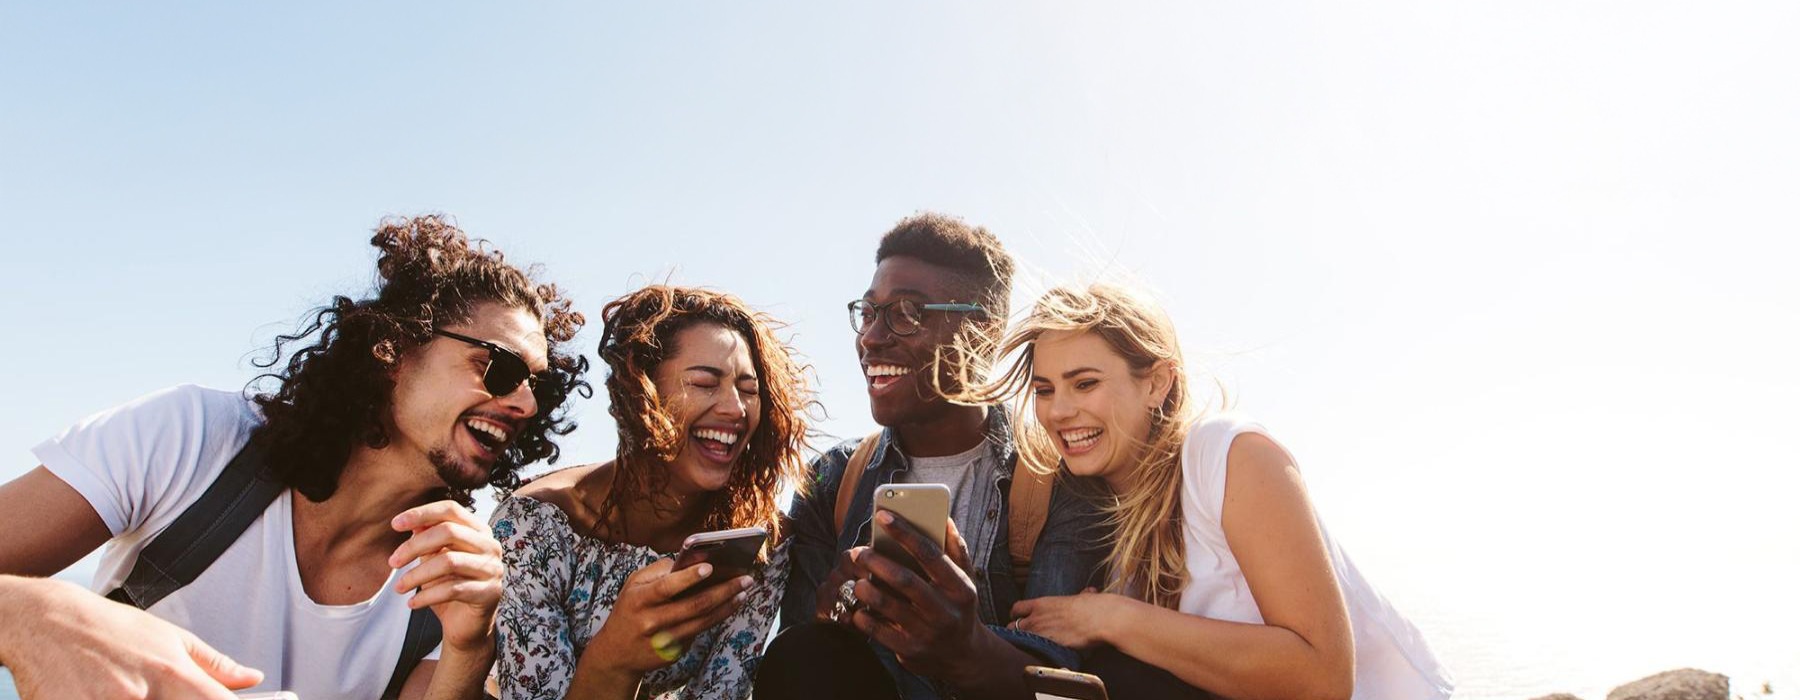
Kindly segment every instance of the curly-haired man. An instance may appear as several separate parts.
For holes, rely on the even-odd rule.
[[[11,669],[24,697],[234,697],[232,690],[289,690],[305,698],[476,698],[493,661],[493,621],[502,579],[501,547],[466,507],[470,490],[491,484],[511,486],[521,465],[557,456],[553,438],[572,429],[558,409],[568,393],[583,389],[584,362],[561,351],[584,321],[554,286],[540,283],[440,217],[387,220],[375,233],[380,285],[371,299],[336,298],[297,333],[277,340],[267,390],[253,395],[181,385],[85,419],[34,450],[42,465],[0,489],[0,660]],[[114,602],[74,586],[40,578],[63,568],[106,543],[95,587]]]

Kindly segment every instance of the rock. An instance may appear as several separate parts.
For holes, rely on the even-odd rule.
[[[1566,693],[1558,693],[1532,699],[1535,700],[1582,700],[1577,696]]]
[[[1729,700],[1729,682],[1727,676],[1694,669],[1681,669],[1656,674],[1621,686],[1608,693],[1607,700]]]

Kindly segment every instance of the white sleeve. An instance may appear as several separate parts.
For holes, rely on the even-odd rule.
[[[1192,509],[1205,520],[1216,525],[1222,525],[1222,514],[1226,483],[1228,454],[1232,443],[1238,435],[1247,432],[1268,435],[1262,425],[1245,417],[1228,413],[1208,417],[1191,427],[1182,448],[1182,496],[1184,509]]]
[[[164,527],[204,491],[245,443],[257,423],[256,411],[240,394],[184,385],[156,392],[89,417],[32,449],[46,469],[80,493],[102,518],[115,537],[143,529]]]

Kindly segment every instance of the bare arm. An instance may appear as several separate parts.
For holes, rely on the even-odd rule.
[[[0,531],[8,534],[0,540],[0,574],[46,577],[57,573],[103,545],[112,535],[102,518],[80,493],[41,465],[19,478],[0,486]]]
[[[21,623],[0,626],[0,664],[11,668],[23,698],[75,698],[165,694],[182,697],[231,698],[228,688],[246,688],[260,681],[262,673],[240,666],[184,630],[141,611],[105,599],[79,586],[40,578],[57,573],[105,543],[112,534],[94,508],[73,488],[41,466],[0,487],[0,530],[9,534],[0,538],[0,618]]]
[[[1190,684],[1231,698],[1349,698],[1354,682],[1354,647],[1348,616],[1316,519],[1293,460],[1276,443],[1258,434],[1243,434],[1234,441],[1228,456],[1223,525],[1228,542],[1264,619],[1264,624],[1235,623],[1186,614],[1120,596],[1096,593],[1021,601],[1014,612],[1024,616],[1021,627],[1076,647],[1108,642],[1128,655],[1168,671]]]
[[[48,698],[184,697],[228,700],[235,697],[228,689],[245,689],[262,681],[263,673],[243,667],[184,630],[140,610],[109,601],[75,585],[60,581],[0,575],[0,618],[10,622],[0,628],[0,663],[12,671],[22,699]]]

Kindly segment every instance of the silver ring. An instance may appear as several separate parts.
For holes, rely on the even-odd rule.
[[[845,581],[839,588],[838,591],[839,600],[845,604],[849,609],[854,609],[861,604],[854,592],[855,579]]]
[[[847,623],[860,603],[854,593],[855,578],[844,582],[838,589],[838,598],[834,603],[828,618],[833,622],[843,622]]]

